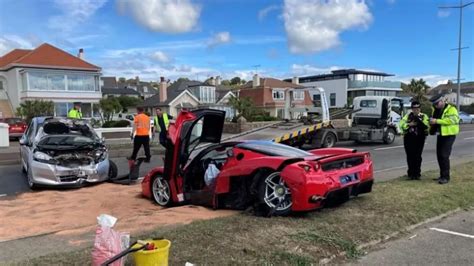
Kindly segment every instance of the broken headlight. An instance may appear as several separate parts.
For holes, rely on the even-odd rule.
[[[39,151],[35,151],[37,152],[34,152],[33,157],[34,160],[42,163],[53,164],[57,164],[57,161],[54,159],[49,155],[45,153]]]

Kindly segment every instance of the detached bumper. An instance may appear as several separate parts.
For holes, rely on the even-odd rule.
[[[85,165],[72,168],[33,161],[29,166],[30,167],[34,183],[41,185],[46,185],[55,186],[60,185],[71,186],[80,185],[84,183],[93,183],[106,181],[108,178],[110,164],[108,159],[96,164]]]

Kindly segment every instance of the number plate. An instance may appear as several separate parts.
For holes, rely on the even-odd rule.
[[[353,174],[349,174],[341,176],[340,175],[340,180],[341,184],[344,184],[352,182],[358,180],[358,176],[357,173],[351,173]]]

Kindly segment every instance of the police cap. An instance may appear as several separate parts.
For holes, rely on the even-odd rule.
[[[431,101],[434,105],[435,104],[440,101],[443,100],[443,94],[440,94],[436,95],[430,98],[430,103]]]

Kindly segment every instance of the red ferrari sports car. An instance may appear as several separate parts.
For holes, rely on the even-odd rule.
[[[328,203],[341,203],[353,196],[371,191],[373,182],[373,168],[370,153],[342,148],[329,148],[306,151],[269,141],[241,141],[220,143],[226,112],[218,110],[202,109],[188,112],[184,111],[176,118],[176,123],[169,128],[166,152],[163,167],[157,167],[151,170],[142,181],[142,191],[144,196],[149,198],[161,206],[169,206],[177,204],[192,204],[220,208],[245,209],[253,206],[257,215],[285,215],[293,211],[307,211],[319,208]]]

